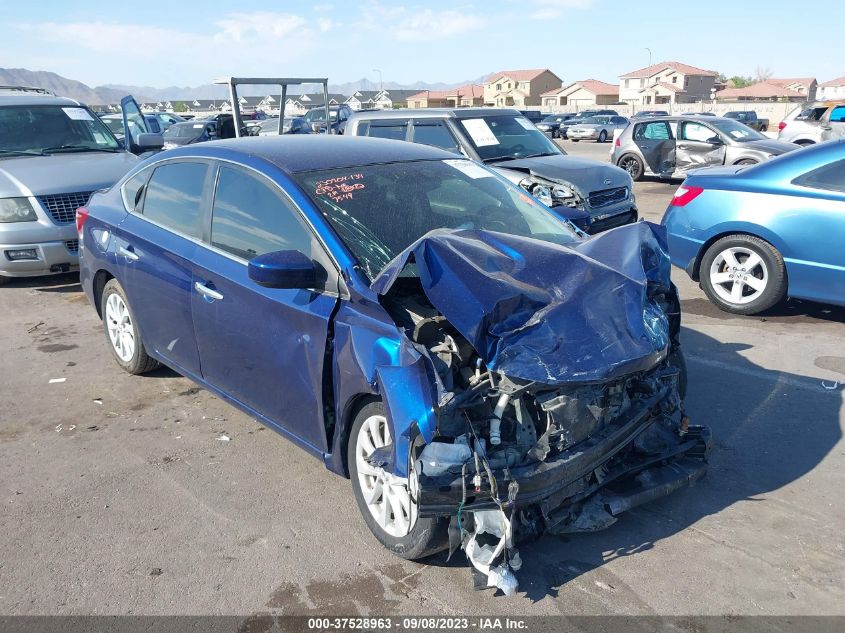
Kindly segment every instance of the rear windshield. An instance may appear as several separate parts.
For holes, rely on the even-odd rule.
[[[29,105],[25,106],[0,106],[0,155],[61,153],[96,151],[120,151],[117,140],[103,122],[86,108],[81,106],[54,106]]]

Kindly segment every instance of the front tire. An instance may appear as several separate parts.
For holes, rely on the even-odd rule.
[[[105,335],[113,355],[118,364],[127,372],[134,375],[144,374],[159,367],[160,363],[148,355],[141,340],[134,315],[129,307],[125,292],[119,282],[115,279],[111,279],[104,285],[101,301],[101,310]]]
[[[377,448],[392,443],[390,427],[383,402],[373,401],[362,407],[355,417],[350,433],[347,449],[347,462],[355,500],[368,528],[384,547],[404,559],[417,560],[433,554],[447,547],[447,518],[422,518],[417,516],[417,502],[408,478],[399,478],[369,464],[365,459]]]
[[[787,295],[787,282],[786,271],[782,256],[771,244],[757,237],[748,235],[732,235],[720,239],[708,248],[701,261],[700,272],[701,285],[711,302],[724,311],[736,314],[749,315],[765,311],[785,299]]]
[[[602,130],[599,135],[597,142],[599,143],[603,143],[607,141],[608,135],[606,130]]]

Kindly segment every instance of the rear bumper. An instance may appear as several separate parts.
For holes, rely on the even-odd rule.
[[[660,422],[662,413],[654,413],[666,391],[641,403],[621,419],[594,436],[542,462],[493,473],[500,499],[506,499],[509,483],[514,479],[520,486],[513,506],[520,508],[539,507],[547,530],[569,517],[573,508],[592,497],[598,497],[614,515],[641,504],[666,495],[703,477],[706,471],[705,461],[713,442],[708,427],[691,426],[684,436],[669,433]],[[497,508],[491,497],[491,484],[484,477],[480,492],[476,492],[472,480],[474,473],[467,472],[465,477],[448,473],[437,477],[419,476],[419,516],[453,516],[467,493],[463,508],[467,511]],[[660,450],[642,450],[648,443],[637,442],[638,438],[651,429],[661,437]]]

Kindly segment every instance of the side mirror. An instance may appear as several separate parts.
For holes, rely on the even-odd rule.
[[[723,143],[722,139],[717,136],[715,136],[708,139],[707,142],[708,143],[712,145],[722,145]]]
[[[140,152],[155,150],[160,150],[164,144],[163,135],[160,133],[140,133],[135,144]]]
[[[286,250],[267,253],[256,257],[248,262],[248,275],[250,279],[263,286],[274,288],[303,289],[316,287],[318,280],[317,267],[314,262],[301,252],[293,250]]]

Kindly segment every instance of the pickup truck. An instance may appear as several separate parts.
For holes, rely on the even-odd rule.
[[[724,117],[739,121],[756,130],[762,132],[766,132],[769,125],[769,119],[758,118],[755,111],[730,111],[725,114]]]

